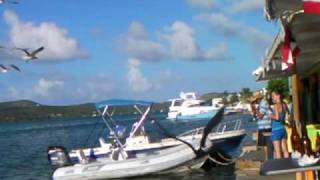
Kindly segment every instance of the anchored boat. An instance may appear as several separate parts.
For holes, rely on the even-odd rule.
[[[216,99],[212,99],[212,101],[211,102],[207,102],[198,98],[195,92],[190,92],[186,93],[182,92],[180,94],[180,98],[172,99],[170,100],[171,104],[169,108],[168,117],[167,116],[168,119],[177,120],[187,121],[195,119],[199,120],[200,119],[205,119],[207,120],[214,116],[218,109],[219,110],[223,106],[222,102],[220,98]]]

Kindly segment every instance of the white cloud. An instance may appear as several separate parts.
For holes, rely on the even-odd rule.
[[[227,57],[227,47],[225,43],[222,43],[218,44],[212,47],[205,52],[204,53],[203,55],[204,59],[209,59],[224,60],[229,59],[231,58]]]
[[[199,50],[198,46],[194,37],[194,33],[193,29],[186,24],[180,21],[177,21],[173,23],[174,24],[170,27],[170,31],[168,35],[166,35],[166,39],[170,42],[172,55],[178,58],[187,59],[193,59],[199,56],[199,54],[198,56]]]
[[[187,0],[188,4],[193,7],[201,8],[201,9],[206,11],[211,9],[214,8],[218,11],[230,13],[237,13],[248,12],[253,11],[262,10],[264,6],[264,1],[262,0],[236,0],[238,1],[232,0]]]
[[[95,101],[107,98],[107,97],[111,97],[110,95],[113,91],[115,88],[115,86],[113,82],[111,81],[110,76],[109,76],[105,74],[99,74],[97,75],[89,78],[86,83],[84,83],[85,94],[84,95],[88,101]],[[80,87],[78,90],[81,89]]]
[[[188,0],[188,3],[192,6],[201,8],[208,9],[212,8],[214,5],[214,0]]]
[[[164,87],[168,87],[165,85],[168,83],[174,83],[181,82],[182,79],[183,81],[183,77],[181,75],[174,71],[170,69],[164,69],[159,72],[159,79],[157,79],[155,84],[156,84],[160,85],[158,86],[162,88]]]
[[[8,44],[15,47],[35,49],[41,46],[45,46],[45,50],[38,55],[40,59],[49,60],[62,60],[78,58],[86,58],[87,53],[80,49],[78,41],[74,38],[68,36],[68,31],[65,29],[60,27],[53,22],[43,22],[36,26],[33,22],[25,22],[21,21],[17,15],[12,11],[8,10],[4,12],[4,16],[5,20],[10,27],[9,32],[9,40]]]
[[[162,90],[164,90],[169,86],[173,84],[174,85],[179,84],[183,79],[183,77],[178,73],[169,69],[162,69],[156,72],[152,75],[153,79],[147,79],[144,75],[141,69],[142,62],[140,60],[136,59],[129,59],[128,62],[128,66],[129,70],[127,76],[128,85],[131,91],[137,95],[145,95],[149,94],[153,92],[158,92]]]
[[[35,93],[45,97],[48,96],[50,96],[52,92],[57,90],[63,88],[64,84],[64,81],[60,80],[56,80],[41,78],[36,85],[35,84],[34,91]]]
[[[264,5],[264,1],[262,0],[239,0],[241,1],[237,1],[230,6],[227,10],[232,13],[248,12],[250,11],[261,10],[261,12],[262,12]]]
[[[158,61],[168,59],[191,60],[197,61],[206,60],[217,60],[226,59],[227,51],[226,45],[221,43],[214,46],[207,50],[202,49],[198,46],[196,38],[194,29],[187,24],[181,21],[175,21],[170,27],[166,27],[162,32],[158,34],[160,39],[164,41],[162,43],[155,41],[150,40],[142,24],[138,22],[134,22],[132,23],[126,36],[121,39],[121,48],[127,53],[130,58],[139,59],[139,61]]]
[[[225,45],[223,44],[219,44],[210,48],[209,50],[204,50],[199,47],[196,41],[195,34],[194,30],[189,26],[185,23],[180,21],[175,21],[172,25],[172,26],[168,28],[168,32],[164,35],[165,39],[169,41],[170,46],[171,54],[174,58],[178,58],[188,60],[213,60],[226,59],[227,49]]]
[[[141,64],[140,60],[136,59],[129,59],[128,62],[128,66],[129,70],[128,71],[127,78],[129,86],[133,91],[138,92],[142,92],[149,91],[152,87],[151,83],[144,77],[142,73],[140,68]]]
[[[138,22],[132,22],[128,33],[121,40],[121,45],[123,45],[123,47],[126,53],[131,57],[144,60],[158,60],[166,56],[166,52],[164,48],[161,44],[156,42],[149,39],[147,34],[142,24]]]
[[[205,22],[210,26],[211,26],[213,30],[227,38],[232,38],[236,37],[241,39],[250,43],[252,47],[264,50],[265,49],[267,45],[269,45],[272,40],[272,36],[253,27],[249,25],[243,24],[240,23],[232,20],[223,14],[219,13],[214,13],[210,14],[207,14],[197,17],[201,20]]]
[[[17,98],[21,98],[20,95],[21,97],[21,92],[18,92],[20,91],[15,88],[16,87],[11,86],[9,87],[8,88],[8,92],[9,96],[15,99]],[[22,99],[26,99],[24,98],[22,97]]]
[[[59,75],[54,77],[51,75],[41,75],[46,77],[37,78],[34,82],[30,81],[27,86],[14,86],[10,85],[0,96],[0,101],[6,100],[7,101],[23,99],[27,99],[35,101],[44,104],[70,104],[77,103],[94,102],[109,98],[114,97],[115,93],[115,87],[114,83],[108,75],[104,74],[93,75],[93,76],[79,78],[69,77],[60,73]]]

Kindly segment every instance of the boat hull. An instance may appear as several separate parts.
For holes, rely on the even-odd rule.
[[[169,148],[175,146],[180,145],[176,143],[177,144],[168,145],[164,146],[153,147],[144,149],[130,150],[126,150],[126,154],[127,153],[129,158],[134,158],[148,154],[152,153],[152,152],[161,150]],[[94,154],[95,158],[110,158],[111,154],[111,152],[108,148],[107,150],[102,150],[102,152],[98,154]],[[79,163],[78,157],[75,154],[75,152],[71,154],[71,159],[72,163]],[[85,153],[86,157],[90,158],[90,154],[89,153]]]
[[[80,179],[99,179],[120,178],[140,176],[151,174],[174,172],[181,172],[193,169],[200,168],[207,159],[205,155],[199,157],[195,155],[191,148],[190,148],[184,144],[181,144],[176,146],[161,150],[155,151],[151,151],[145,155],[122,161],[113,161],[109,158],[103,158],[96,160],[98,161],[85,164],[78,164],[71,166],[59,168],[53,173],[53,178],[58,180],[63,179],[67,180]],[[207,146],[215,150],[222,147],[229,152],[238,146],[245,135],[244,129],[232,132],[227,132],[220,134],[213,133],[208,136]],[[198,147],[198,138],[196,138],[191,142],[194,147]],[[210,153],[209,149],[206,151]]]
[[[161,172],[169,170],[191,162],[198,159],[198,158],[194,153],[191,148],[184,144],[164,150],[156,152],[152,155],[146,156],[146,157],[130,159],[121,161],[113,161],[109,159],[103,159],[96,162],[91,163],[87,164],[76,165],[65,167],[60,168],[55,171],[53,175],[53,179],[59,180],[63,180],[100,179],[119,178],[139,176]]]
[[[238,147],[242,140],[245,135],[245,134],[244,130],[236,130],[234,131],[226,131],[222,133],[210,133],[208,137],[208,139],[212,142],[215,147],[221,147],[224,152],[234,151],[234,149]],[[142,156],[153,153],[153,152],[169,148],[180,145],[182,143],[181,142],[173,140],[169,140],[171,141],[163,142],[137,145],[135,146],[126,147],[125,150],[127,153],[129,158],[136,158],[140,156]],[[97,150],[98,150],[95,154],[96,159],[97,158],[109,158],[111,154],[110,148],[93,148]],[[76,151],[73,151],[73,152],[69,154],[71,158],[72,163],[79,163],[78,157],[76,155]],[[201,134],[196,136],[187,136],[181,139],[188,141],[194,138],[201,138]],[[86,157],[90,158],[90,154],[89,149],[84,150]]]
[[[246,135],[244,132],[240,132],[239,134],[223,138],[222,138],[215,140],[212,141],[213,145],[215,149],[223,152],[228,154],[232,153],[238,149],[242,141]]]

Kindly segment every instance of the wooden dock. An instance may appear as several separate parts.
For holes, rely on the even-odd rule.
[[[262,176],[259,174],[260,170],[260,167],[265,158],[265,153],[263,148],[260,148],[254,145],[249,145],[241,147],[243,148],[241,149],[246,152],[244,156],[238,159],[235,163],[235,173],[237,177],[237,179],[244,180],[250,179],[254,180],[259,179],[265,180],[269,179],[278,180],[290,180],[295,179],[295,174],[276,175],[274,176]]]

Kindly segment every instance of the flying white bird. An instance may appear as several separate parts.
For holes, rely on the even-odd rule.
[[[10,3],[13,4],[19,4],[19,2],[15,1],[10,1],[12,0],[8,1],[10,0],[0,0],[0,4]]]
[[[8,71],[8,70],[4,65],[0,64],[0,72],[3,73],[7,73]]]
[[[15,65],[13,64],[10,65],[11,69],[13,69],[17,71],[21,72],[21,69]]]
[[[28,49],[18,48],[15,49],[20,50],[24,52],[25,54],[25,56],[21,57],[27,62],[31,60],[38,59],[38,57],[36,55],[40,52],[44,50],[44,47],[43,46],[33,51],[29,52]]]
[[[21,69],[15,65],[13,64],[6,66],[2,64],[0,64],[0,72],[2,73],[6,73],[11,70],[15,70],[16,71],[21,72]]]

